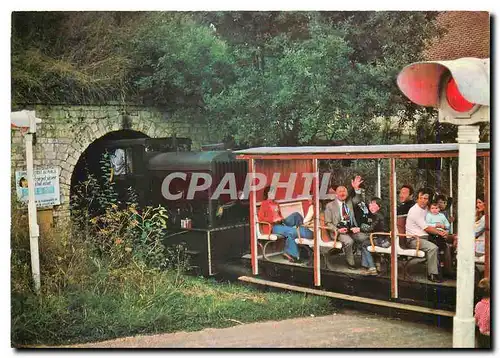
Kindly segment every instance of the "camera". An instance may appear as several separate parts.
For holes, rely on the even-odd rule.
[[[338,223],[336,227],[338,228],[336,229],[341,229],[345,228],[349,230],[351,227],[350,222],[345,220],[343,220]]]

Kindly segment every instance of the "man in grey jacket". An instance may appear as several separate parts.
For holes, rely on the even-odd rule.
[[[356,194],[352,198],[348,198],[348,192],[346,186],[339,186],[335,188],[336,198],[325,207],[325,223],[330,229],[338,232],[338,240],[343,243],[347,263],[349,268],[355,268],[355,264],[353,252],[353,245],[355,241],[360,247],[363,242],[368,239],[368,235],[361,232],[358,224],[356,221],[354,213],[354,205],[357,205],[362,199],[360,186],[363,181],[360,176],[357,176],[350,182]],[[362,254],[366,256],[363,261],[373,262],[370,252],[362,250]],[[376,270],[373,263],[369,268],[369,274],[376,274]]]

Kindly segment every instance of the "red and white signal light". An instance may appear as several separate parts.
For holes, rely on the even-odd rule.
[[[474,108],[475,104],[468,101],[462,96],[454,79],[450,77],[446,86],[446,99],[450,107],[457,112],[468,112]]]
[[[398,76],[397,83],[402,92],[413,102],[420,105],[434,107],[439,109],[439,121],[451,123],[458,125],[466,125],[489,120],[489,88],[490,84],[489,73],[489,59],[467,58],[461,58],[456,60],[444,61],[432,61],[416,62],[405,67]]]

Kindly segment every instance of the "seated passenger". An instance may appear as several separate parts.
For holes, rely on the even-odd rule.
[[[324,199],[319,200],[320,207],[319,209],[320,215],[319,226],[325,226],[324,215],[324,211],[327,204],[336,198],[335,191],[330,187]],[[308,207],[306,215],[305,214],[303,225],[313,231],[314,223],[314,208],[311,194],[309,194],[308,201]]]
[[[313,232],[314,228],[314,207],[312,203],[312,199],[313,198],[309,199],[309,205],[306,216],[304,217],[304,221],[303,226],[307,228]],[[325,221],[324,208],[329,201],[330,203],[330,200],[320,200],[319,217],[319,226],[321,227],[325,227]],[[330,238],[328,237],[324,237],[327,235],[323,235],[322,234],[321,239],[326,242],[330,240]],[[320,248],[323,249],[323,247]],[[326,247],[325,250],[327,249]]]
[[[454,218],[451,214],[450,210],[452,202],[452,198],[442,194],[436,196],[436,200],[439,207],[440,211],[446,218],[450,223],[454,222]]]
[[[369,212],[366,222],[363,222],[360,227],[362,232],[369,234],[373,232],[387,232],[385,221],[384,217],[380,211],[381,205],[381,199],[377,197],[373,197],[370,201],[368,206]],[[390,241],[385,237],[374,237],[374,244],[380,247],[387,248],[391,246]],[[367,247],[371,244],[369,240],[365,244]]]
[[[444,214],[441,213],[438,203],[435,201],[429,205],[429,211],[426,215],[426,223],[430,226],[435,227],[438,231],[446,233],[446,236],[431,234],[429,236],[429,241],[433,243],[438,246],[439,250],[444,256],[444,258],[440,260],[440,267],[445,268],[446,274],[453,277],[452,270],[451,263],[452,265],[451,251],[447,244],[447,239],[449,235],[450,224],[446,218]]]
[[[428,210],[428,203],[430,198],[433,194],[429,189],[423,188],[418,191],[417,202],[408,212],[406,223],[406,234],[420,237],[420,249],[426,253],[427,259],[427,268],[429,275],[429,280],[433,282],[440,282],[442,281],[439,275],[438,258],[438,247],[433,243],[428,240],[430,234],[435,234],[444,237],[448,236],[446,232],[438,230],[434,227],[427,224],[425,220]],[[417,238],[407,238],[407,245],[409,248],[416,249],[417,243]]]
[[[484,201],[482,197],[478,197],[476,201],[476,206],[475,231],[475,255],[478,257],[485,255],[485,217],[484,212],[485,208]]]
[[[284,218],[282,217],[279,206],[274,200],[269,198],[270,187],[266,187],[264,190],[264,200],[261,204],[258,214],[258,221],[265,222],[272,224],[272,233],[285,236],[286,242],[285,240],[284,257],[286,258],[291,262],[298,261],[300,260],[298,246],[295,240],[298,236],[298,230],[300,230],[301,237],[309,239],[313,238],[313,232],[302,226],[303,222],[303,216],[299,213],[295,212]]]
[[[440,207],[438,203],[436,202],[432,202],[429,206],[429,211],[426,216],[426,223],[438,229],[439,230],[443,230],[448,232],[450,228],[450,224],[446,217],[443,213],[440,212]]]
[[[491,336],[490,313],[490,283],[488,278],[484,278],[479,281],[477,288],[478,293],[481,299],[476,305],[474,311],[474,316],[476,327],[476,338],[477,348],[491,348]]]
[[[399,202],[397,208],[397,216],[405,216],[407,215],[409,210],[415,205],[415,201],[413,199],[413,195],[414,191],[412,186],[407,184],[405,184],[400,188],[399,193]]]
[[[338,232],[338,239],[343,245],[347,263],[349,268],[356,269],[353,252],[353,246],[354,242],[361,246],[369,237],[364,233],[362,233],[354,216],[354,205],[357,205],[361,200],[361,196],[360,185],[363,181],[360,176],[357,176],[350,182],[355,191],[355,195],[352,199],[348,198],[346,186],[338,186],[336,189],[336,199],[327,204],[325,212],[325,223],[330,229]],[[362,250],[362,261],[368,268],[367,274],[377,274],[371,253],[366,250]]]

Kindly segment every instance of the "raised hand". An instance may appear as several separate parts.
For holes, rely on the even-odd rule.
[[[362,181],[361,176],[356,176],[351,182],[352,187],[356,190],[358,190],[360,186],[363,182],[363,179]]]

